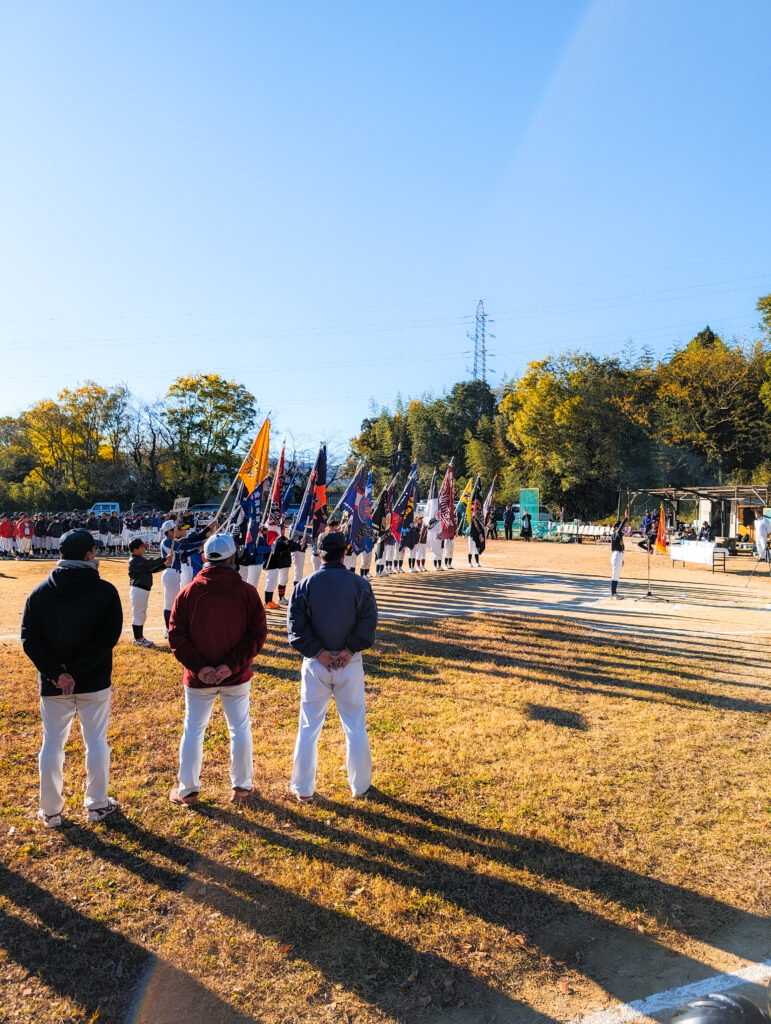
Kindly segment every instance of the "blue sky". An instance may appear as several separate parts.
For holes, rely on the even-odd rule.
[[[446,388],[469,375],[469,330],[479,297],[495,320],[491,382],[520,373],[529,361],[568,347],[617,354],[628,341],[663,354],[709,324],[727,337],[754,337],[757,297],[771,292],[771,136],[769,130],[771,3],[692,0],[392,3],[137,2],[57,2],[0,7],[0,107],[4,141],[1,171],[0,321],[4,373],[0,379],[0,414],[10,414],[89,377],[107,385],[124,380],[138,396],[155,398],[181,373],[214,371],[245,384],[285,434],[301,446],[324,438],[340,445],[355,433],[371,406]]]

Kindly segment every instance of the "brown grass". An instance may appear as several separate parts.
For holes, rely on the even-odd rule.
[[[227,736],[221,711],[215,711],[206,744],[202,804],[198,812],[174,808],[165,799],[174,779],[182,713],[178,666],[169,653],[118,646],[112,723],[113,787],[123,812],[97,828],[83,824],[82,743],[75,731],[68,746],[66,828],[52,835],[34,821],[39,723],[33,673],[17,645],[2,644],[0,867],[0,1019],[11,1021],[303,1021],[564,1020],[613,1000],[629,1000],[768,953],[769,865],[768,741],[771,704],[767,640],[745,639],[740,661],[730,640],[672,640],[670,645],[593,633],[556,618],[494,616],[384,625],[366,663],[377,797],[355,803],[346,788],[342,734],[333,712],[322,736],[317,803],[301,807],[285,797],[297,714],[298,664],[275,625],[252,685],[258,796],[242,811],[227,803]]]

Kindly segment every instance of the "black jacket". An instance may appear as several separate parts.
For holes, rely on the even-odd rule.
[[[41,696],[61,696],[61,690],[50,682],[64,672],[71,674],[76,682],[75,693],[94,692],[111,686],[112,650],[120,637],[123,623],[121,603],[117,589],[110,583],[100,578],[97,570],[85,564],[78,566],[56,567],[46,581],[34,589],[27,599],[22,619],[21,634],[23,649],[38,670]]]
[[[367,580],[348,571],[341,562],[323,564],[317,572],[303,578],[293,589],[288,609],[287,626],[289,644],[305,657],[313,658],[322,650],[342,651],[346,649],[353,655],[371,646],[374,642],[378,616],[376,602],[370,585]]]
[[[128,571],[130,585],[148,591],[152,589],[152,574],[159,572],[166,568],[166,557],[158,557],[149,559],[143,556],[133,555],[129,558]]]
[[[265,570],[288,568],[292,565],[290,545],[288,538],[279,535],[274,542],[270,553],[266,559],[264,565]]]

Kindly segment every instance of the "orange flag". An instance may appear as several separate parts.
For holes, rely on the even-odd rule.
[[[658,552],[664,555],[667,555],[667,538],[665,524],[665,517],[662,503],[660,506],[660,513],[658,529],[655,543],[655,547]]]
[[[248,494],[252,494],[255,489],[268,475],[268,457],[270,421],[266,419],[239,471],[238,476],[242,481]]]

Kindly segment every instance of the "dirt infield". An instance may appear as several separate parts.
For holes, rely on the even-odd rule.
[[[626,600],[617,602],[609,599],[609,553],[607,545],[491,541],[482,559],[482,570],[468,567],[464,538],[460,540],[452,571],[404,574],[374,580],[382,618],[434,618],[440,615],[463,615],[504,611],[564,616],[592,627],[635,633],[729,636],[771,633],[771,580],[764,569],[749,579],[756,560],[741,555],[729,560],[729,572],[673,566],[669,558],[656,555],[651,558],[652,592],[659,600],[647,600],[647,556],[633,544],[628,546],[619,591]],[[46,576],[54,562],[0,562],[0,641],[11,641],[18,637],[24,601],[29,591]],[[118,587],[129,624],[127,559],[103,559],[100,573]],[[162,589],[157,579],[149,603],[146,634],[156,638],[163,632]]]

